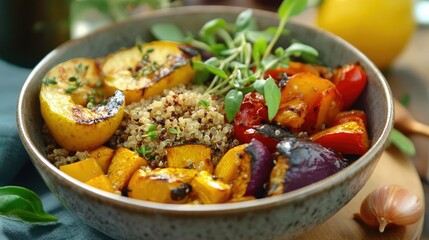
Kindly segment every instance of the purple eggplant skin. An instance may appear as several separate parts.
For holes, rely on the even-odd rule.
[[[277,146],[277,156],[286,157],[289,167],[283,179],[283,192],[289,192],[316,182],[325,178],[345,168],[349,164],[348,160],[338,153],[326,148],[319,144],[311,141],[296,139],[298,138],[289,138],[280,142]]]
[[[245,196],[251,195],[259,198],[265,196],[266,189],[264,187],[269,180],[270,174],[273,167],[274,163],[272,155],[267,146],[257,139],[253,138],[245,149],[246,152],[251,155],[251,177],[246,190]]]

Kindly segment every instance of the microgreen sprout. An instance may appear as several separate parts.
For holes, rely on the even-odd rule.
[[[203,108],[208,108],[210,106],[208,101],[204,100],[200,100],[199,103],[199,105],[205,107]]]
[[[181,130],[176,128],[170,127],[168,130],[169,133],[176,135],[180,134],[181,131],[179,131]]]
[[[147,155],[153,152],[152,151],[152,150],[144,145],[141,145],[140,148],[138,148],[137,147],[136,152],[145,158],[149,158],[148,157]]]
[[[224,18],[217,18],[209,21],[203,25],[198,34],[198,39],[192,36],[187,38],[188,43],[202,50],[210,53],[212,57],[204,61],[193,61],[192,66],[197,71],[195,83],[203,83],[212,76],[205,93],[225,96],[225,108],[227,120],[231,122],[239,110],[243,97],[246,93],[257,90],[263,94],[269,113],[269,120],[273,119],[277,112],[280,104],[280,90],[273,80],[265,79],[264,74],[268,69],[287,66],[292,57],[299,57],[309,62],[317,62],[318,53],[314,48],[298,42],[294,42],[287,48],[278,47],[274,49],[281,36],[288,33],[285,29],[287,21],[304,10],[307,4],[307,0],[284,0],[277,11],[279,23],[276,28],[268,28],[262,31],[257,30],[255,20],[251,9],[246,10],[239,14],[234,23],[227,22]],[[174,25],[168,26],[164,23],[160,26],[155,25],[151,31],[159,33],[163,29],[173,29]],[[181,31],[176,29],[170,32]]]
[[[156,140],[158,138],[158,134],[156,130],[157,126],[152,124],[153,125],[149,126],[147,133],[142,136],[144,137],[148,137],[153,140]]]

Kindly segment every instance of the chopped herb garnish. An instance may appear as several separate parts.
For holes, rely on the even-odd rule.
[[[148,137],[153,140],[156,140],[158,137],[156,132],[154,131],[150,132],[149,132],[145,135]]]
[[[82,83],[80,82],[78,77],[73,76],[68,79],[69,82],[71,82],[71,86],[70,84],[69,87],[64,91],[68,94],[70,94],[74,91],[81,87],[82,87]]]
[[[199,105],[204,107],[207,108],[209,107],[209,102],[204,100],[200,100],[199,103]]]
[[[152,131],[156,130],[156,125],[152,124],[148,129],[148,131]]]
[[[178,129],[171,127],[168,129],[169,133],[176,135],[180,134],[181,131]]]
[[[45,84],[47,86],[50,84],[54,85],[57,84],[56,78],[54,77],[50,78],[46,78],[42,80],[43,84]]]
[[[75,67],[75,71],[77,74],[81,74],[87,71],[89,67],[88,65],[82,65],[82,63],[80,63],[76,66]]]
[[[158,134],[156,130],[157,126],[153,124],[149,126],[148,131],[147,133],[142,136],[144,137],[148,137],[153,140],[156,140],[158,138]]]
[[[147,155],[150,153],[152,153],[152,150],[151,149],[146,147],[145,145],[141,145],[141,147],[136,149],[136,152],[145,158],[147,158]]]

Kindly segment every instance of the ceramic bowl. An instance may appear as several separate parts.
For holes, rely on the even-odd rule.
[[[119,239],[283,239],[292,238],[324,222],[348,203],[363,186],[371,175],[382,153],[392,127],[393,115],[393,107],[390,89],[379,70],[361,53],[349,44],[337,37],[313,28],[293,23],[288,24],[290,36],[280,41],[286,43],[293,37],[316,48],[320,52],[320,56],[330,67],[359,61],[368,74],[368,84],[359,100],[359,105],[367,112],[371,146],[370,150],[347,168],[319,182],[289,193],[278,196],[237,203],[206,205],[183,205],[163,204],[130,199],[98,190],[84,184],[66,175],[48,161],[44,149],[45,145],[41,135],[42,124],[38,96],[43,77],[50,68],[63,61],[76,57],[100,57],[124,47],[134,45],[137,35],[144,39],[150,39],[149,29],[152,24],[162,22],[173,22],[183,29],[195,32],[207,21],[219,17],[234,21],[237,15],[245,9],[239,7],[207,6],[203,7],[187,7],[156,11],[104,29],[81,39],[71,41],[57,48],[42,60],[32,72],[25,83],[20,94],[17,110],[17,119],[20,136],[24,145],[37,169],[50,189],[68,209],[88,224],[104,233]],[[277,25],[277,15],[272,12],[253,10],[261,29]]]

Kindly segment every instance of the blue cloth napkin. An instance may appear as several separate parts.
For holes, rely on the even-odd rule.
[[[32,164],[21,142],[17,131],[15,115],[18,96],[21,88],[32,69],[21,68],[0,60],[0,186],[14,185],[25,187],[37,193],[41,199],[45,211],[57,217],[59,221],[54,223],[44,224],[31,224],[15,221],[0,216],[0,240],[27,239],[95,239],[112,239],[107,236],[92,228],[86,224],[63,207],[61,203],[49,190]]]

